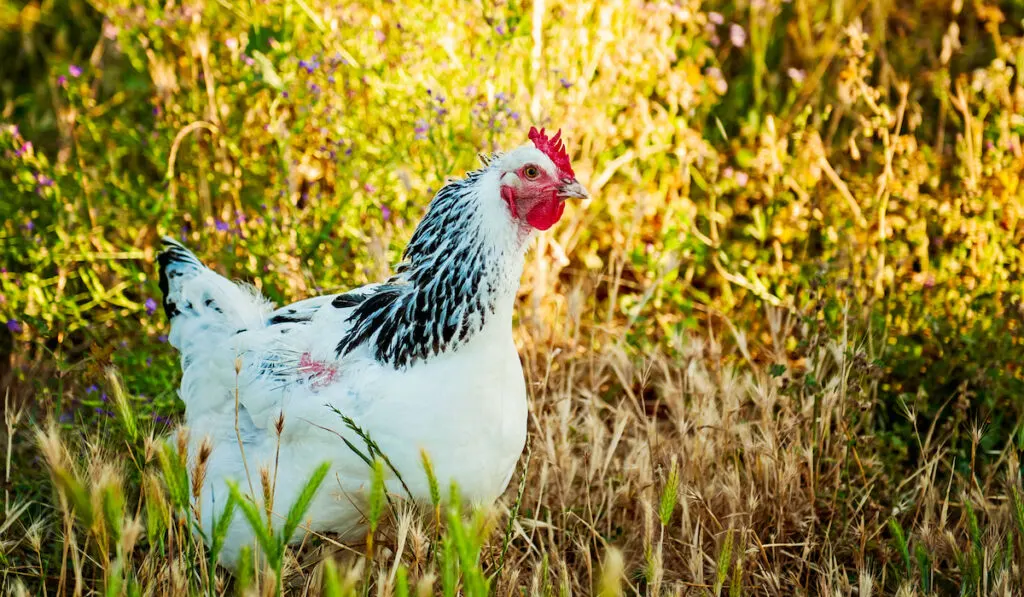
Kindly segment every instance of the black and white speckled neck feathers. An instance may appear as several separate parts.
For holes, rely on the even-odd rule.
[[[335,349],[339,359],[363,344],[371,346],[375,360],[400,369],[456,348],[467,341],[493,318],[502,300],[511,303],[514,298],[522,266],[523,252],[521,239],[509,243],[508,237],[516,233],[494,234],[503,225],[489,226],[487,220],[495,217],[495,208],[501,208],[496,179],[486,167],[468,174],[465,178],[451,181],[436,194],[426,214],[415,231],[392,278],[361,299],[347,319],[352,325]],[[351,301],[342,301],[345,306],[352,306]]]

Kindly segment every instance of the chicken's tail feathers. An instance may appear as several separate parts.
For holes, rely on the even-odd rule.
[[[264,327],[271,305],[250,285],[234,283],[206,267],[191,251],[174,239],[162,237],[164,249],[157,257],[159,269],[159,285],[163,295],[163,308],[172,326],[168,341],[187,357],[192,348],[206,345],[243,330]]]
[[[157,257],[159,269],[159,285],[163,298],[163,308],[169,320],[173,320],[181,312],[177,300],[177,292],[172,294],[172,287],[179,283],[175,280],[190,274],[195,275],[205,268],[198,258],[182,244],[170,237],[164,235],[161,239],[163,250]]]

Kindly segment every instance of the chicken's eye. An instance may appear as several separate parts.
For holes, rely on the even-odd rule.
[[[529,179],[536,179],[539,175],[539,171],[537,167],[532,165],[529,165],[524,168],[524,172],[525,176]]]

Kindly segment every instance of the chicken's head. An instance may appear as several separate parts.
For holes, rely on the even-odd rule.
[[[512,218],[525,228],[547,230],[559,220],[564,210],[564,200],[572,198],[586,198],[588,194],[585,188],[577,181],[564,146],[560,138],[560,131],[550,138],[543,131],[532,127],[529,134],[530,142],[502,156],[499,165],[500,171],[500,194],[508,209]]]

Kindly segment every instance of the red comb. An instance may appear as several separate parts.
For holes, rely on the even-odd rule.
[[[563,143],[560,138],[561,131],[560,130],[551,138],[547,137],[543,128],[539,132],[535,127],[531,127],[529,134],[529,139],[534,143],[535,147],[549,157],[557,168],[563,173],[571,177],[575,178],[574,172],[567,154]]]

